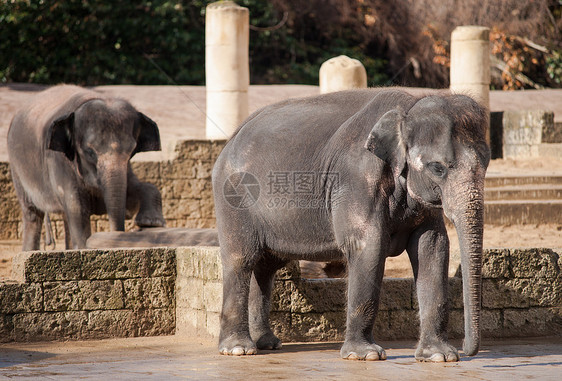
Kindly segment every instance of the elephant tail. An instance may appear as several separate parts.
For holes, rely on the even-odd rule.
[[[52,228],[51,221],[48,213],[45,213],[44,218],[44,229],[45,233],[44,240],[44,244],[43,248],[45,251],[49,249],[51,250],[55,250],[56,248],[56,243],[53,237],[53,233]]]

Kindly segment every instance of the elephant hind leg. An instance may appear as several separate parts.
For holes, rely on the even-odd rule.
[[[280,349],[282,345],[281,340],[275,336],[270,326],[269,320],[269,316],[271,304],[271,295],[276,271],[284,266],[287,262],[266,254],[258,262],[255,267],[253,272],[250,286],[249,307],[249,320],[250,334],[258,349]]]
[[[44,212],[38,209],[33,203],[23,188],[17,175],[12,172],[13,183],[16,191],[22,211],[23,229],[23,241],[22,250],[25,251],[39,250],[40,248],[41,231],[44,217]]]

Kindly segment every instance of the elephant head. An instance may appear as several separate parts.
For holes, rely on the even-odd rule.
[[[118,99],[93,99],[87,101],[71,112],[53,121],[48,130],[47,145],[48,149],[64,153],[67,159],[73,163],[78,174],[87,188],[94,194],[101,194],[109,219],[110,229],[123,231],[126,212],[127,183],[130,158],[137,152],[161,150],[158,127],[151,119],[134,109],[128,102]]]
[[[483,240],[484,178],[490,158],[490,151],[486,141],[486,131],[488,120],[486,110],[469,97],[461,95],[423,97],[416,101],[409,110],[394,109],[383,115],[371,132],[365,148],[391,164],[396,176],[405,176],[407,192],[410,198],[429,208],[442,208],[444,213],[454,223],[460,244],[465,318],[465,339],[462,348],[467,355],[474,355],[478,352],[480,336],[481,294],[481,269]]]

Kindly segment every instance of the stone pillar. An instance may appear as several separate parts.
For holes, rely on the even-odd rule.
[[[489,110],[490,61],[490,53],[489,28],[478,26],[459,26],[452,32],[451,39],[451,51],[450,88],[452,92],[465,94],[471,96]]]
[[[205,39],[206,53],[206,135],[208,139],[224,139],[229,138],[242,121],[248,116],[249,56],[249,10],[230,1],[220,1],[208,5],[206,9],[206,35]]]
[[[367,88],[367,75],[363,64],[359,61],[343,55],[329,59],[321,65],[319,76],[320,92],[325,93],[358,88]]]

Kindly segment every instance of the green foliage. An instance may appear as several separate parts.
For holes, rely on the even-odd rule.
[[[209,0],[121,0],[113,2],[98,0],[10,0],[0,2],[0,82],[27,82],[53,84],[63,82],[87,85],[112,84],[184,84],[203,85],[205,80],[204,65],[204,13]],[[251,83],[294,83],[317,84],[319,67],[325,60],[344,53],[365,63],[371,85],[384,83],[387,78],[384,72],[384,60],[370,58],[358,45],[352,33],[322,34],[314,24],[293,23],[274,30],[250,31]],[[250,24],[265,27],[277,24],[283,15],[267,0],[239,0],[238,3],[250,9]]]
[[[553,51],[551,55],[546,58],[546,67],[549,78],[555,83],[559,85],[562,84],[562,51]]]

